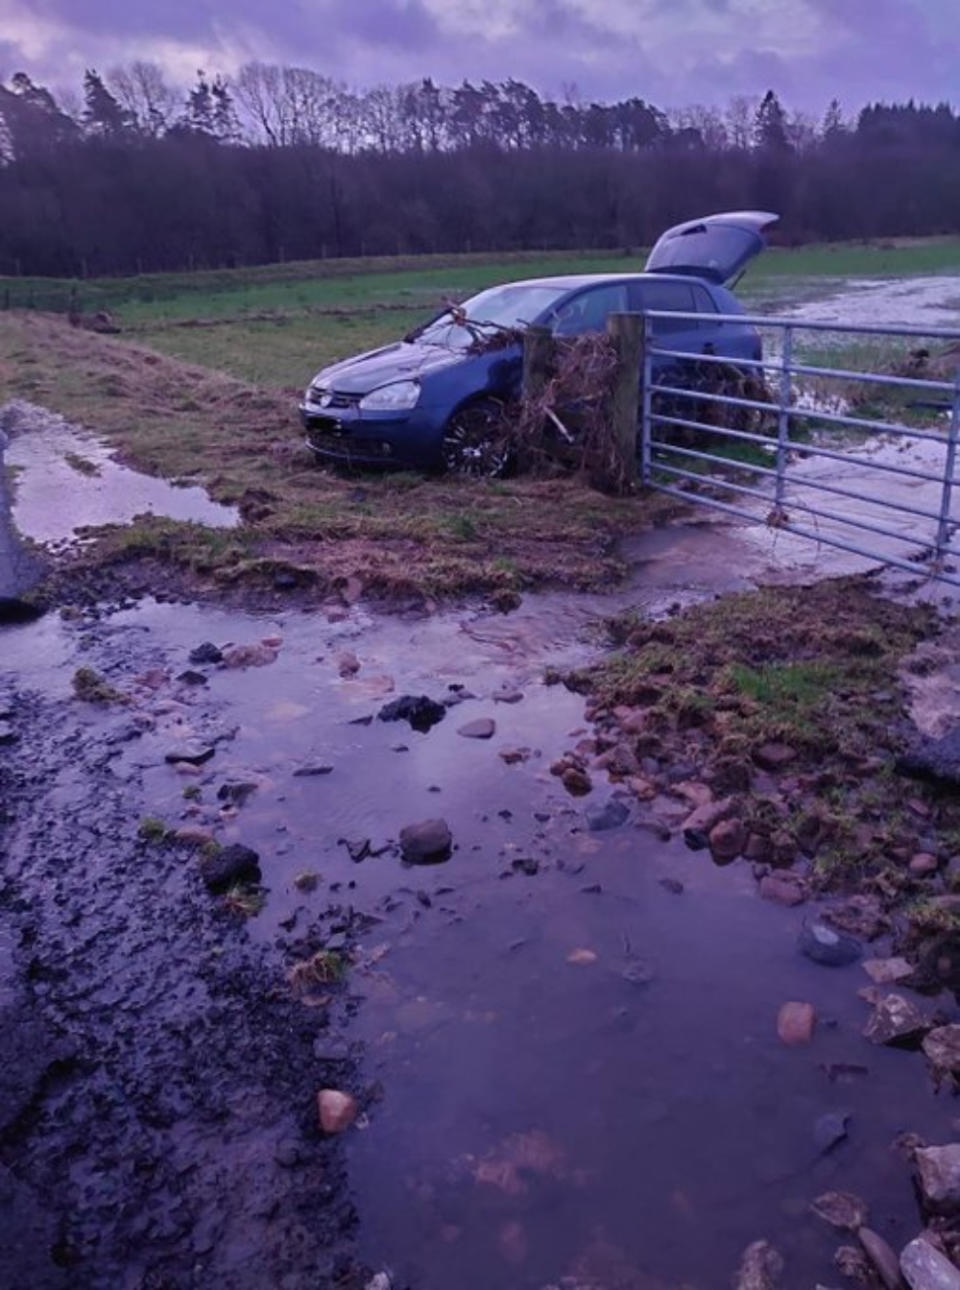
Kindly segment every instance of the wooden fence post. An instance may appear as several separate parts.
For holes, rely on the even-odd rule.
[[[524,333],[522,389],[523,399],[528,400],[538,397],[546,386],[552,362],[554,349],[552,333],[549,328],[542,326],[528,326]]]
[[[620,449],[625,479],[630,484],[636,479],[640,382],[640,370],[643,340],[643,320],[641,315],[634,313],[614,313],[609,316],[607,331],[616,346],[618,361],[610,403],[610,413],[613,432]]]

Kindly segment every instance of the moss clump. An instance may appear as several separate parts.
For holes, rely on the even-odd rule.
[[[74,674],[72,684],[75,697],[83,701],[102,704],[125,702],[125,696],[93,668],[85,666],[78,669]]]
[[[138,837],[144,841],[154,843],[161,842],[166,838],[168,831],[167,825],[159,818],[147,816],[141,819],[138,829]]]

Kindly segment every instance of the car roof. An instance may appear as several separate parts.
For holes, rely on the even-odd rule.
[[[634,273],[617,273],[565,275],[511,281],[500,285],[505,286],[530,286],[574,290],[585,287],[607,283],[628,282],[654,278],[658,280],[674,280],[688,283],[692,280],[705,281],[688,274],[647,273],[639,271]]]

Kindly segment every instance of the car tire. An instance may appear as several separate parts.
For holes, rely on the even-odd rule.
[[[464,405],[451,415],[445,427],[441,448],[444,467],[447,472],[470,478],[500,478],[510,472],[512,457],[504,404],[495,398],[482,398]]]

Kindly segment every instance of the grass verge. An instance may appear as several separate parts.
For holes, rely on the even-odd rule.
[[[875,595],[867,579],[841,579],[804,587],[774,587],[698,605],[662,622],[640,622],[627,615],[611,624],[617,649],[596,667],[567,676],[566,684],[591,694],[588,708],[598,728],[596,747],[610,776],[634,791],[655,822],[671,815],[675,821],[706,797],[726,802],[735,851],[766,867],[791,870],[804,892],[833,890],[868,897],[874,924],[889,927],[896,919],[918,936],[926,933],[934,916],[939,929],[960,930],[960,803],[955,792],[899,775],[896,761],[910,733],[901,668],[919,642],[939,632],[937,613],[928,605],[898,604]],[[685,767],[696,791],[675,784],[677,766]],[[911,868],[911,860],[918,855],[935,857],[933,868]]]
[[[238,505],[243,522],[236,530],[216,530],[149,517],[128,526],[100,531],[83,554],[74,556],[73,572],[134,565],[148,567],[152,578],[178,572],[196,588],[297,588],[321,598],[357,578],[367,594],[388,598],[436,598],[474,593],[511,593],[550,583],[586,589],[614,581],[622,569],[613,549],[618,535],[652,524],[676,508],[664,498],[607,498],[572,480],[469,481],[425,478],[407,473],[345,477],[318,468],[301,444],[292,391],[257,386],[108,337],[73,328],[53,316],[0,314],[0,402],[17,397],[48,407],[103,436],[132,467],[167,478],[204,484],[218,501]]]

